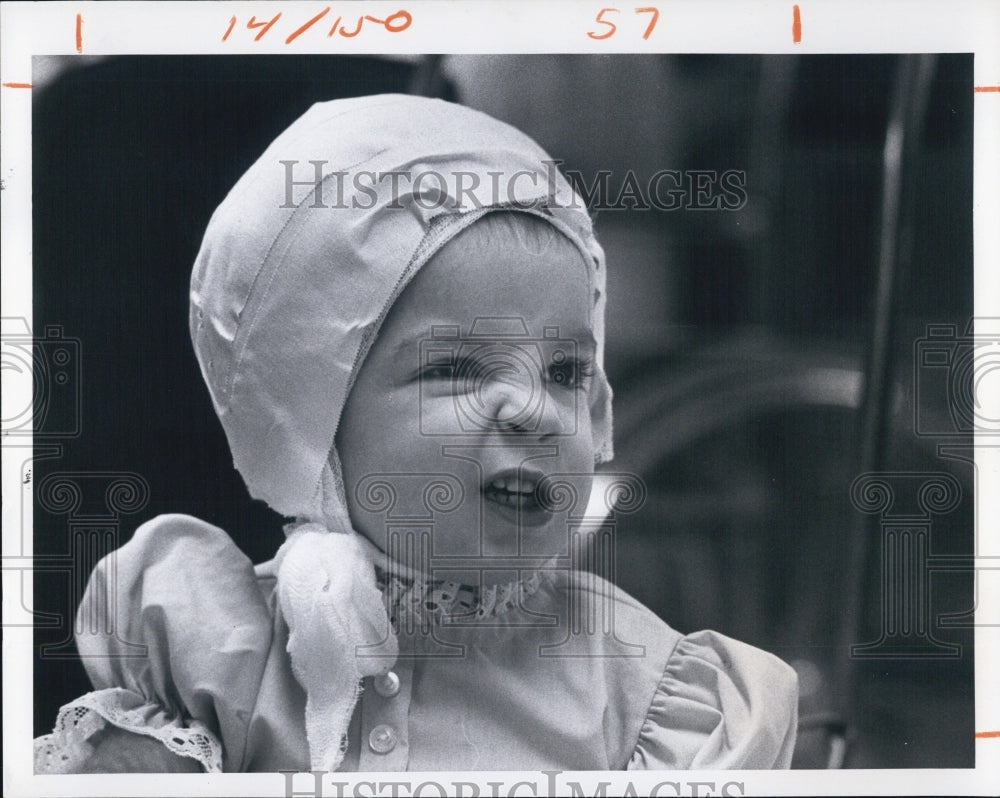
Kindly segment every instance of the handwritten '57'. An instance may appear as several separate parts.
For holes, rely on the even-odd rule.
[[[369,15],[360,15],[350,29],[342,24],[343,18],[338,16],[326,34],[328,38],[338,34],[345,38],[352,38],[360,34],[366,22],[373,26],[380,26],[389,33],[399,33],[409,28],[413,21],[412,16],[408,11],[402,9],[382,19]],[[281,11],[268,20],[259,20],[253,15],[246,23],[246,30],[258,30],[253,41],[259,41],[278,23],[282,16]],[[285,44],[289,44],[318,23],[329,14],[331,7],[328,6],[294,30],[285,39]],[[235,15],[230,18],[228,27],[222,37],[222,41],[227,41],[237,26],[238,19]]]
[[[588,31],[587,36],[595,40],[608,39],[617,32],[617,25],[605,17],[614,14],[620,14],[620,9],[608,7],[601,9],[596,16],[595,22],[606,27],[603,31]],[[656,25],[659,17],[659,10],[655,7],[642,7],[633,9],[636,14],[651,14],[650,21],[642,36],[643,40],[648,40]]]

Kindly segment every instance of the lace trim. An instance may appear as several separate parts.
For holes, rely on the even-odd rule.
[[[199,721],[190,719],[188,727],[170,724],[155,728],[148,725],[149,703],[133,709],[127,709],[122,706],[122,694],[131,695],[126,691],[116,688],[88,693],[61,708],[52,733],[36,739],[34,743],[34,769],[36,774],[61,774],[77,772],[95,749],[87,740],[109,723],[124,730],[159,740],[172,753],[197,760],[208,773],[222,772],[222,747],[216,737]]]
[[[488,587],[480,593],[479,589],[451,581],[426,581],[419,579],[404,579],[375,565],[376,583],[382,592],[385,605],[394,629],[405,623],[428,624],[440,624],[447,617],[455,619],[482,619],[499,617],[520,606],[523,598],[537,592],[541,582],[540,572],[535,571],[526,579]]]

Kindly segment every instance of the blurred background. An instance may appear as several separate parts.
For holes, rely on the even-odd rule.
[[[970,767],[974,764],[973,575],[964,565],[974,546],[974,481],[969,420],[953,411],[970,375],[960,371],[972,313],[972,55],[686,56],[202,57],[35,58],[33,97],[33,333],[38,336],[70,341],[70,389],[48,403],[33,459],[34,545],[39,561],[31,606],[36,614],[35,734],[49,732],[59,706],[90,688],[70,640],[74,608],[94,559],[160,512],[189,512],[227,530],[256,563],[271,557],[282,539],[281,519],[245,494],[197,368],[187,333],[188,276],[208,219],[229,188],[274,137],[317,100],[393,91],[421,93],[466,103],[513,124],[535,138],[586,189],[606,171],[605,206],[591,210],[609,263],[607,370],[615,390],[616,470],[640,475],[647,501],[618,522],[616,581],[683,633],[709,627],[772,651],[798,669],[802,691],[796,767]],[[689,183],[679,207],[668,211],[623,195],[629,174],[643,191],[660,171],[743,174],[746,201],[731,209],[700,210]],[[867,472],[889,473],[893,500],[880,509],[852,483]],[[109,505],[108,474],[139,474],[132,495]],[[85,487],[73,502],[60,501],[51,488],[67,473]],[[934,478],[953,499],[928,508],[920,485]],[[904,586],[913,610],[891,602]]]

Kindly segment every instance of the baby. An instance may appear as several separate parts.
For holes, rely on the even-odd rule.
[[[201,367],[239,470],[252,494],[289,518],[286,541],[271,561],[254,567],[223,531],[189,516],[158,516],[96,568],[81,611],[112,601],[117,627],[113,634],[83,633],[77,642],[96,690],[62,708],[53,733],[36,741],[36,772],[566,770],[788,767],[794,745],[797,695],[794,672],[773,656],[709,631],[683,636],[598,575],[610,528],[585,514],[595,465],[611,459],[611,392],[603,372],[604,257],[582,203],[542,150],[523,134],[478,112],[440,101],[385,95],[317,104],[280,136],[232,190],[210,221],[191,281],[191,333]]]

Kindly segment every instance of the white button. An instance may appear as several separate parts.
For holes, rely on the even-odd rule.
[[[375,677],[374,682],[374,688],[377,694],[385,698],[390,698],[398,694],[400,687],[400,679],[394,671],[390,671],[385,674]]]
[[[390,752],[395,748],[397,740],[396,733],[392,727],[384,724],[380,724],[372,729],[369,736],[368,743],[370,748],[374,753],[381,754],[386,754]]]

